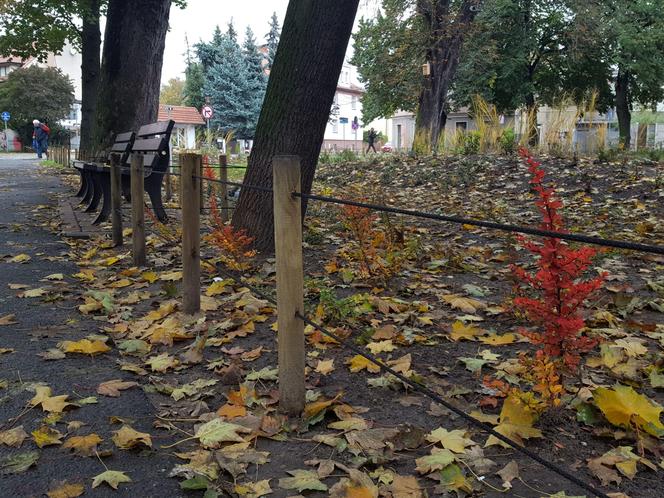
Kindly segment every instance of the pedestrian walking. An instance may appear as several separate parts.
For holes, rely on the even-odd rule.
[[[375,146],[375,141],[378,135],[374,129],[375,128],[371,128],[368,133],[367,139],[368,143],[368,146],[366,152],[368,154],[370,149],[373,149],[374,154],[375,153],[377,152]]]
[[[50,128],[45,124],[40,122],[39,120],[35,119],[33,122],[34,129],[33,134],[33,146],[37,153],[38,158],[41,159],[43,154],[48,160],[48,141],[50,132]]]

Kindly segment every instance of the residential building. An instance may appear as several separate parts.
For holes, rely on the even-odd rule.
[[[199,111],[195,107],[177,106],[159,104],[158,121],[174,120],[175,124],[171,139],[172,146],[181,149],[196,149],[196,127],[205,125],[206,123]]]
[[[358,78],[357,68],[346,62],[341,71],[327,127],[324,135],[323,150],[353,150],[359,153],[363,147],[363,135],[364,129],[361,124],[362,114],[362,97],[364,93],[364,89]]]
[[[19,68],[23,65],[25,61],[19,57],[12,56],[6,57],[0,56],[0,82],[5,80],[10,73],[14,70]]]

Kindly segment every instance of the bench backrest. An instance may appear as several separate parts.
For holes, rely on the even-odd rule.
[[[110,160],[110,154],[119,154],[121,158],[119,163],[123,165],[128,162],[129,155],[132,151],[132,149],[135,139],[135,132],[126,132],[116,135],[115,140],[110,150],[109,155],[109,162]]]
[[[130,152],[143,155],[143,166],[147,174],[154,172],[165,172],[168,167],[170,159],[170,154],[169,150],[170,138],[175,123],[173,120],[159,122],[143,125],[139,130]]]

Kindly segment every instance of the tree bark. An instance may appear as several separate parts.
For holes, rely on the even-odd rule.
[[[138,129],[140,125],[156,121],[158,111],[159,93],[165,41],[171,4],[171,0],[110,0],[108,8],[101,69],[100,91],[97,106],[97,126],[95,132],[95,144],[101,148],[111,144],[115,134]]]
[[[461,5],[456,15],[450,14],[451,0],[418,0],[417,7],[418,14],[423,17],[430,31],[429,46],[426,51],[426,59],[430,69],[430,75],[426,77],[420,94],[416,122],[416,130],[418,134],[424,134],[429,137],[432,150],[436,150],[441,133],[444,129],[447,116],[447,103],[449,90],[457,72],[461,50],[469,25],[473,22],[482,0],[464,0]]]
[[[615,93],[616,91],[616,109],[619,127],[620,142],[624,149],[629,150],[631,145],[631,105],[629,91],[629,86],[630,76],[629,72],[619,68],[616,80]]]
[[[275,60],[271,72],[244,183],[248,185],[272,186],[272,160],[275,155],[296,155],[301,158],[302,174],[301,188],[304,193],[310,193],[327,122],[358,6],[360,0],[336,0],[330,3],[317,0],[290,0]],[[255,239],[254,246],[264,252],[273,252],[274,246],[272,194],[243,188],[232,219],[233,227],[244,230]],[[306,213],[306,202],[302,202],[302,215]]]
[[[81,69],[82,73],[82,91],[80,149],[86,153],[93,152],[95,132],[97,101],[99,87],[101,51],[100,12],[100,0],[90,0],[88,7],[89,11],[84,13],[81,35],[82,57]]]

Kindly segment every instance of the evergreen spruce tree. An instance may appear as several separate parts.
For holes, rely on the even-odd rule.
[[[237,43],[227,34],[223,34],[218,46],[214,48],[218,51],[219,60],[205,71],[205,82],[203,88],[203,94],[210,97],[210,103],[214,110],[214,116],[211,121],[211,125],[224,133],[233,130],[238,138],[247,138],[247,124],[252,119],[247,104],[248,87],[247,80],[247,70],[246,63],[241,50]]]
[[[244,44],[242,49],[245,62],[247,91],[245,103],[249,119],[241,133],[247,138],[253,138],[256,126],[260,113],[267,85],[267,80],[263,65],[263,57],[258,49],[254,35],[250,27],[247,27]]]
[[[211,67],[222,62],[222,45],[224,36],[221,31],[219,26],[216,26],[211,43],[206,43],[201,41],[195,45],[196,54],[206,73]]]
[[[267,59],[268,63],[267,68],[269,69],[271,68],[275,58],[279,42],[280,36],[280,28],[278,18],[276,12],[274,12],[269,23],[269,32],[266,36],[267,54]]]
[[[202,64],[193,62],[187,66],[185,73],[186,79],[183,93],[185,105],[194,107],[200,110],[205,102],[203,91],[205,76]]]
[[[230,40],[237,44],[238,37],[237,36],[237,31],[236,31],[233,23],[233,19],[231,18],[230,22],[228,24],[227,32],[226,34]]]

